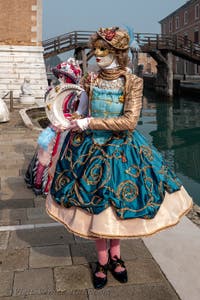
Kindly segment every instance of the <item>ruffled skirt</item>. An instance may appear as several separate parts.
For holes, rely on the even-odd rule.
[[[181,217],[189,211],[192,205],[192,200],[183,187],[181,183],[174,173],[170,170],[160,154],[154,147],[149,145],[145,138],[137,131],[133,133],[125,132],[115,133],[110,136],[104,144],[100,144],[95,141],[93,131],[87,131],[73,135],[68,134],[65,140],[56,168],[54,177],[51,188],[51,192],[47,198],[46,205],[47,211],[51,217],[63,223],[69,230],[78,235],[87,238],[130,238],[150,235],[177,223]]]

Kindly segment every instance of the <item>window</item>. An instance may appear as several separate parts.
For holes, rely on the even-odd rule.
[[[185,26],[188,22],[188,11],[185,11],[184,14],[184,24]]]
[[[162,26],[162,33],[165,34],[166,34],[166,23],[163,23]]]
[[[187,46],[188,44],[188,35],[189,34],[185,33],[183,39],[184,37],[184,46]]]
[[[199,19],[199,4],[196,4],[195,7],[195,19]]]
[[[169,32],[172,32],[172,20],[170,20],[169,23]]]
[[[199,42],[199,32],[200,31],[196,30],[194,32],[194,43],[198,44]]]
[[[175,21],[175,28],[178,29],[180,25],[179,22],[179,16],[176,16]]]

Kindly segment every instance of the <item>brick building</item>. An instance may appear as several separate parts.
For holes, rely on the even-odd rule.
[[[173,35],[175,34],[183,37],[186,44],[188,39],[195,43],[199,44],[200,36],[200,0],[189,0],[191,1],[186,1],[186,3],[176,10],[167,16],[159,22],[161,25],[161,34]],[[200,67],[195,64],[182,59],[178,57],[174,57],[174,73],[180,75],[200,75]]]
[[[143,69],[143,74],[156,74],[157,72],[157,62],[147,53],[139,53],[138,58],[138,65],[142,65]]]
[[[0,3],[0,95],[10,90],[14,91],[14,97],[18,97],[20,93],[20,87],[25,78],[29,77],[33,92],[35,97],[43,97],[47,85],[47,81],[44,61],[43,57],[42,38],[42,0],[1,0]]]

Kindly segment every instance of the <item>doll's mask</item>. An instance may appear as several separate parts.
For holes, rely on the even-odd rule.
[[[110,51],[110,49],[106,47],[104,41],[103,44],[101,40],[97,40],[94,45],[94,53],[96,57],[96,61],[99,67],[101,68],[105,68],[112,64],[113,60],[114,62],[115,57],[114,53]]]

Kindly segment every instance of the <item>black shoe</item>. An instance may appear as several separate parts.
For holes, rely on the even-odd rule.
[[[107,276],[108,264],[104,265],[100,265],[99,261],[98,263],[97,261],[95,272],[93,274],[93,280],[94,288],[96,289],[100,289],[104,287],[106,285],[107,281]],[[96,273],[100,272],[101,272],[105,274],[106,276],[103,278],[99,278],[101,277],[96,276]]]
[[[122,260],[116,256],[113,257],[114,259],[111,258],[110,251],[109,253],[109,257],[110,255],[109,262],[109,269],[116,280],[117,280],[122,283],[126,283],[128,280],[127,271],[123,260]],[[116,272],[115,270],[118,266],[122,266],[121,267],[126,269],[120,272]]]

